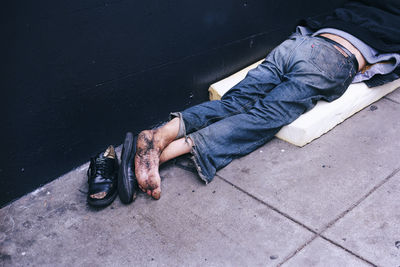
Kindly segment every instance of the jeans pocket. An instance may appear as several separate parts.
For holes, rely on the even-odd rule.
[[[343,69],[343,67],[346,63],[346,58],[338,51],[333,47],[323,44],[314,44],[311,53],[310,59],[310,63],[313,65],[326,76],[332,79],[336,79],[338,74],[340,75]]]

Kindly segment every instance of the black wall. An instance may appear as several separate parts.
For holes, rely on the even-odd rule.
[[[170,111],[177,111],[208,99],[207,89],[210,84],[261,58],[291,32],[297,20],[303,17],[325,12],[341,4],[344,0],[325,1],[271,0],[206,0],[198,1],[176,0],[160,0],[130,1],[126,0],[10,1],[2,6],[1,25],[2,31],[1,88],[3,95],[1,127],[2,136],[0,176],[0,206],[46,183],[88,160],[90,156],[103,149],[109,144],[120,144],[126,131],[137,131],[147,128],[167,119]]]

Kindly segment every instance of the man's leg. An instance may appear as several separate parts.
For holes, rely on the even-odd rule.
[[[263,62],[254,69],[250,70],[244,79],[233,87],[222,96],[221,100],[208,101],[198,105],[189,108],[183,111],[182,114],[172,113],[176,116],[181,115],[185,134],[189,134],[225,118],[246,112],[253,107],[254,103],[259,99],[264,97],[275,87],[282,82],[283,77],[279,66],[273,61],[275,50],[273,50]]]
[[[202,179],[208,182],[212,180],[217,170],[225,166],[235,158],[248,154],[267,142],[279,131],[281,127],[290,123],[315,105],[318,100],[323,99],[331,102],[343,94],[356,74],[357,64],[354,55],[346,57],[338,51],[329,43],[319,38],[301,37],[293,46],[293,50],[289,51],[281,50],[280,52],[284,81],[267,94],[264,98],[260,98],[248,112],[229,117],[219,121],[189,135],[193,143],[193,154],[198,172]]]
[[[184,124],[187,128],[186,133],[195,132],[188,137],[192,144],[178,143],[174,150],[178,148],[183,152],[190,150],[194,146],[192,151],[199,174],[206,182],[211,181],[216,171],[229,163],[232,159],[249,153],[272,138],[281,127],[291,122],[314,105],[317,100],[322,99],[331,101],[339,97],[345,91],[355,74],[354,65],[350,58],[347,59],[329,44],[314,38],[298,36],[286,41],[267,57],[266,63],[271,62],[280,72],[279,77],[283,82],[268,94],[259,94],[257,103],[251,105],[252,109],[222,118],[213,117],[214,111],[206,108],[196,111],[196,107],[188,109],[182,113]],[[137,147],[140,152],[135,159],[136,173],[142,189],[157,199],[160,194],[160,181],[158,171],[161,152],[175,139],[179,129],[179,121],[174,121],[174,131],[155,130],[144,132]],[[270,76],[265,77],[267,85]],[[251,79],[245,79],[244,83]],[[270,86],[266,91],[270,92]]]
[[[191,152],[191,151],[193,144],[192,140],[189,138],[181,138],[176,140],[175,140],[168,145],[162,152],[160,156],[160,165],[172,159],[176,158],[180,156],[188,153]]]
[[[173,113],[172,116],[177,116],[162,127],[158,129],[144,131],[139,134],[137,144],[137,152],[135,158],[135,173],[139,186],[142,190],[157,200],[160,196],[161,192],[160,183],[161,180],[158,171],[159,165],[164,162],[183,154],[190,152],[192,147],[192,141],[187,138],[181,138],[189,134],[227,117],[247,112],[251,108],[258,99],[263,97],[278,84],[281,83],[281,75],[278,68],[271,59],[274,52],[273,50],[265,61],[256,68],[248,73],[246,77],[223,96],[221,100],[209,101],[192,107],[187,109],[181,113]]]
[[[294,82],[285,82],[278,86],[266,97],[260,100],[246,113],[229,117],[219,121],[191,134],[187,137],[193,141],[193,151],[195,163],[200,176],[205,182],[209,182],[214,178],[216,171],[222,168],[228,164],[234,159],[248,154],[272,139],[282,126],[289,124],[297,118],[307,110],[313,107],[319,96],[311,90],[306,89],[302,90],[301,94],[295,96],[291,95],[292,92],[298,90],[301,85]]]

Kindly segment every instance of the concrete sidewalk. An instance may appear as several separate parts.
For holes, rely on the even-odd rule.
[[[400,89],[353,116],[325,135],[302,148],[297,147],[276,139],[247,156],[235,161],[219,172],[213,182],[206,186],[197,177],[188,161],[182,158],[166,165],[161,171],[163,194],[158,202],[141,193],[133,204],[125,206],[118,199],[110,206],[102,210],[91,209],[86,203],[86,164],[0,210],[0,266],[372,266],[400,266]]]

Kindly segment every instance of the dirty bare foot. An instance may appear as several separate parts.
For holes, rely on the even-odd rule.
[[[163,132],[158,129],[154,130],[149,130],[143,131],[138,135],[137,144],[137,148],[135,158],[135,173],[140,189],[155,199],[159,199],[161,195],[161,179],[159,173],[160,157],[161,153],[166,146],[171,142],[170,138],[163,136]]]

